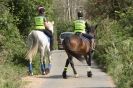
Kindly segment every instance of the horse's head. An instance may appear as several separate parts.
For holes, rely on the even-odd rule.
[[[96,34],[96,29],[98,25],[97,23],[96,25],[88,26],[87,30],[86,28],[86,33],[88,33],[89,35],[89,33],[95,36]]]
[[[53,33],[54,32],[53,28],[54,28],[53,24],[54,26],[54,21],[50,22],[50,21],[46,22],[45,23],[46,28],[52,32]]]

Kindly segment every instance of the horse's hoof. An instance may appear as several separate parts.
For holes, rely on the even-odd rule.
[[[50,70],[52,66],[51,62],[49,65],[48,63],[48,67]]]
[[[48,68],[46,68],[45,71],[46,75],[50,73],[50,69]]]
[[[75,74],[75,78],[78,78],[79,75],[77,74]]]
[[[88,77],[92,77],[92,72],[90,71],[88,71],[87,74]]]
[[[45,71],[41,73],[43,74],[41,75],[46,75]]]
[[[29,71],[29,76],[33,76],[33,71],[31,74]]]
[[[62,74],[63,78],[66,79],[67,79],[67,76],[65,70]]]

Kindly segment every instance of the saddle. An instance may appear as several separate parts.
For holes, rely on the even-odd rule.
[[[43,30],[38,30],[40,31],[47,35],[47,36],[51,38],[52,36],[52,32],[47,29]]]
[[[81,34],[83,33],[78,32],[74,34],[77,36],[82,40],[80,41],[86,41],[86,40],[90,42],[90,41],[91,40],[86,37]]]

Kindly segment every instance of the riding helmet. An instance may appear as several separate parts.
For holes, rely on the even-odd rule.
[[[83,13],[84,12],[80,11],[77,13],[78,17],[83,17]]]
[[[45,8],[42,6],[40,6],[37,8],[39,13],[43,14],[45,12]]]

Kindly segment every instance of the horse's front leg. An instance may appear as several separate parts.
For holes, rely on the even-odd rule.
[[[74,74],[77,79],[78,75],[74,66],[73,58],[72,57],[68,60],[71,60],[69,61],[73,70]]]

